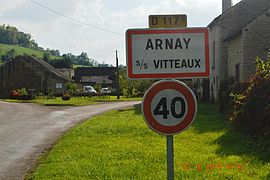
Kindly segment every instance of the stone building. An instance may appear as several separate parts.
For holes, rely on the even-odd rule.
[[[99,84],[103,87],[117,88],[116,87],[116,74],[117,68],[115,67],[79,67],[75,69],[74,78],[75,82],[78,84],[84,85],[84,86],[89,85],[96,86],[94,85]]]
[[[12,59],[0,67],[0,97],[4,97],[4,98],[8,97],[10,91],[14,89],[18,89],[25,88],[29,91],[33,91],[42,93],[46,93],[50,90],[56,94],[62,94],[65,90],[65,82],[73,81],[61,73],[56,69],[44,61],[30,56],[19,56],[14,59]]]
[[[56,69],[67,77],[71,79],[73,79],[74,75],[74,69],[72,68],[58,68]]]
[[[231,7],[231,0],[223,0],[223,10],[222,14],[213,20],[208,26],[210,30],[210,40],[211,64],[210,87],[210,97],[213,99],[217,99],[218,91],[221,81],[229,78],[233,79],[235,83],[246,81],[254,73],[255,67],[255,58],[257,57],[266,58],[270,48],[270,0],[243,0],[234,6]]]

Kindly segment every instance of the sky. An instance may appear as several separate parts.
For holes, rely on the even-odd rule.
[[[222,4],[222,0],[133,0],[131,1],[123,0],[34,0],[0,0],[0,24],[8,24],[17,27],[19,30],[32,35],[32,37],[42,48],[59,49],[61,53],[70,53],[78,55],[82,52],[87,52],[89,58],[96,59],[99,63],[106,62],[104,63],[115,65],[115,51],[118,50],[119,60],[120,64],[126,65],[125,42],[125,33],[127,29],[138,28],[148,28],[148,15],[167,14],[187,14],[187,27],[205,27],[216,17],[221,14]],[[241,0],[232,0],[233,6]]]

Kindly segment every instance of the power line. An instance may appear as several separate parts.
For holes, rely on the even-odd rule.
[[[65,17],[65,18],[77,23],[88,26],[89,27],[100,30],[106,32],[118,35],[123,35],[120,33],[116,32],[105,29],[97,26],[86,23],[82,21],[78,20],[66,15],[59,12],[44,5],[32,0],[29,0],[33,3],[34,3],[39,6],[43,8],[56,14],[60,16]]]

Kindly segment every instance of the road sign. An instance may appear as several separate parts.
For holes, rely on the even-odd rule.
[[[127,30],[126,35],[127,64],[128,66],[128,77],[132,79],[150,79],[173,78],[183,78],[204,77],[208,77],[210,72],[209,61],[209,51],[208,28],[186,28],[184,29],[131,29]]]
[[[151,129],[158,133],[169,135],[177,134],[189,127],[194,119],[197,112],[197,102],[195,97],[192,91],[187,85],[179,81],[173,80],[164,80],[158,82],[154,84],[149,88],[145,94],[143,99],[142,110],[144,116],[144,120]]]
[[[168,28],[187,27],[187,16],[184,14],[173,14],[171,15],[150,15],[149,18],[149,27],[152,28]]]

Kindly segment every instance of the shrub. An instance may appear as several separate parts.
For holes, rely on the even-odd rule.
[[[232,78],[226,78],[228,79],[223,79],[220,83],[220,87],[218,93],[218,98],[219,112],[224,113],[222,112],[227,112],[229,108],[228,108],[231,101],[229,96],[232,91],[231,87],[232,87],[234,83],[234,79]]]
[[[75,93],[77,89],[77,87],[76,83],[70,82],[69,82],[65,84],[66,89],[71,93]]]
[[[62,100],[66,101],[69,100],[70,100],[70,94],[67,92],[62,95]]]
[[[256,70],[255,74],[251,77],[249,82],[248,82],[246,90],[241,94],[232,94],[234,105],[232,114],[230,115],[230,119],[233,123],[236,130],[255,138],[261,142],[266,142],[263,140],[269,140],[270,136],[270,55],[265,62],[257,57],[256,62]],[[269,148],[270,144],[261,143],[262,146]]]

